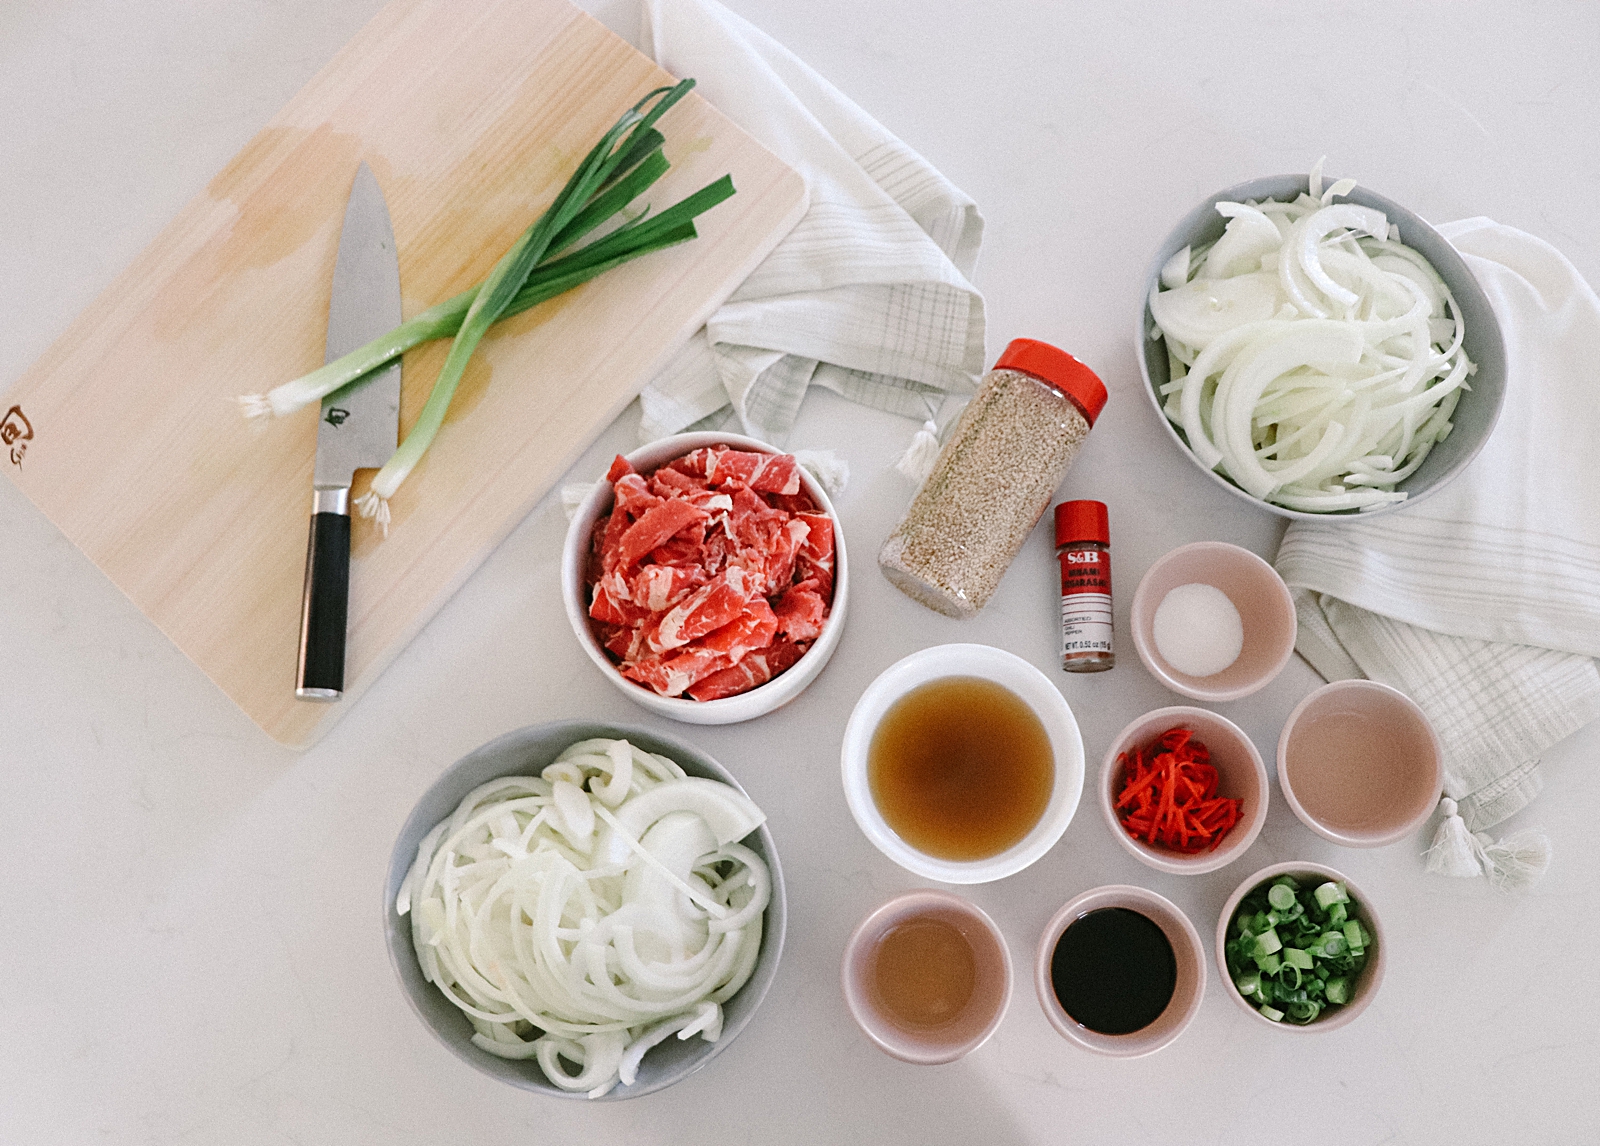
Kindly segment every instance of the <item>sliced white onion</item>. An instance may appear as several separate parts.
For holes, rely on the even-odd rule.
[[[1199,277],[1211,279],[1220,279],[1257,270],[1263,255],[1278,249],[1281,243],[1281,234],[1270,218],[1253,206],[1221,201],[1216,206],[1218,213],[1230,219],[1223,235],[1207,254]]]
[[[658,819],[672,811],[689,811],[701,816],[706,822],[719,844],[741,839],[760,826],[766,817],[752,801],[730,786],[701,777],[686,777],[677,780],[665,781],[638,795],[616,810],[616,820],[636,838]]]
[[[1221,279],[1197,278],[1175,289],[1161,292],[1151,300],[1151,312],[1162,329],[1186,346],[1203,349],[1218,336],[1244,323],[1271,319],[1284,301],[1276,275],[1254,272]]]
[[[1354,187],[1343,179],[1322,191],[1319,175],[1311,192],[1290,202],[1218,203],[1218,212],[1230,220],[1223,235],[1204,255],[1193,254],[1181,268],[1170,262],[1149,304],[1151,316],[1167,345],[1170,382],[1161,388],[1165,413],[1183,432],[1195,456],[1255,496],[1289,508],[1318,512],[1370,509],[1405,499],[1393,486],[1415,473],[1430,451],[1452,429],[1451,415],[1475,368],[1462,351],[1465,324],[1443,280],[1423,256],[1400,242],[1382,211],[1332,201]]]
[[[1160,271],[1161,284],[1171,289],[1180,286],[1188,280],[1191,256],[1191,246],[1185,246],[1168,259]]]
[[[473,1022],[475,1045],[502,1058],[535,1058],[554,1085],[596,1097],[634,1080],[645,1050],[676,1030],[714,1041],[722,1032],[722,1005],[748,981],[760,952],[762,913],[770,901],[771,878],[759,855],[735,842],[765,820],[759,809],[729,785],[687,776],[674,762],[620,741],[586,741],[570,748],[539,777],[506,778],[480,787],[425,838],[397,897],[396,910],[411,916],[413,940],[424,975]]]

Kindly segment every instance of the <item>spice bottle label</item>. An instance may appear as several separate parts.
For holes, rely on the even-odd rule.
[[[1067,546],[1060,549],[1062,630],[1061,656],[1088,653],[1108,653],[1112,652],[1113,620],[1109,552],[1100,548]]]

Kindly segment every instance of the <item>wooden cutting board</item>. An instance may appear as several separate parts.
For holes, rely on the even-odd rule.
[[[768,253],[806,209],[803,180],[693,93],[660,121],[672,170],[647,196],[659,208],[730,172],[738,193],[700,218],[698,240],[641,259],[494,328],[469,367],[434,446],[393,500],[389,537],[359,519],[353,532],[346,698],[332,705],[295,700],[294,676],[318,409],[259,425],[242,418],[234,396],[268,389],[322,364],[330,283],[345,202],[359,162],[371,165],[390,204],[407,317],[477,282],[558,191],[581,157],[630,104],[673,78],[566,0],[395,0],[293,98],[0,400],[0,467],[150,618],[275,740],[305,747],[333,724],[668,358]],[[437,342],[405,356],[401,436],[419,414],[447,347]]]

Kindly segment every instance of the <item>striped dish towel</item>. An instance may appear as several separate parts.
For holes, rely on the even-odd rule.
[[[1514,229],[1479,217],[1440,227],[1483,285],[1504,330],[1508,370],[1505,404],[1498,424],[1478,458],[1449,485],[1422,503],[1378,518],[1290,524],[1276,566],[1295,594],[1299,618],[1297,648],[1326,679],[1366,676],[1400,688],[1424,708],[1446,752],[1446,815],[1457,812],[1469,830],[1480,832],[1524,808],[1540,790],[1538,759],[1545,750],[1600,715],[1600,473],[1600,395],[1594,368],[1600,357],[1600,300],[1571,264],[1547,243]]]
[[[921,419],[932,419],[948,393],[972,394],[984,360],[984,301],[970,283],[982,236],[982,221],[973,202],[923,159],[770,37],[712,0],[646,0],[641,44],[668,72],[696,78],[700,94],[805,177],[810,208],[794,229],[641,394],[645,441],[691,427],[722,427],[736,417],[746,434],[782,443],[809,385],[822,385],[862,404]]]

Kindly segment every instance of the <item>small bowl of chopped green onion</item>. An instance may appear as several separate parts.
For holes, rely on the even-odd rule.
[[[1228,900],[1219,919],[1216,936],[1217,963],[1234,1001],[1258,1020],[1291,1031],[1326,1032],[1351,1023],[1373,1000],[1384,976],[1386,955],[1381,926],[1370,899],[1345,876],[1334,869],[1308,862],[1290,862],[1265,867],[1241,883]]]

